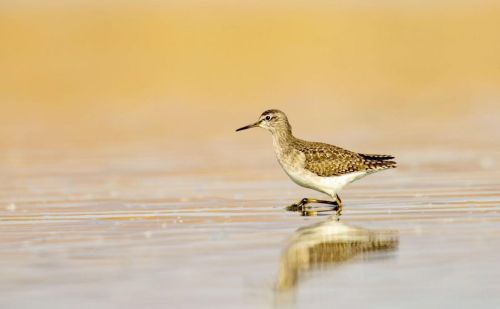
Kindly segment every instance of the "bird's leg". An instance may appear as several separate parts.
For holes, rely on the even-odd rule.
[[[303,198],[303,199],[299,201],[299,202],[288,207],[288,210],[295,211],[300,211],[304,214],[306,210],[305,209],[307,204],[312,203],[319,203],[333,205],[333,210],[338,210],[338,205],[336,201],[318,200],[319,199],[309,198]]]
[[[334,209],[336,210],[338,205],[336,201],[321,200],[312,198],[304,198],[304,199],[300,201],[304,203],[304,205],[310,203],[316,203],[327,204],[335,206]]]
[[[339,206],[336,201],[321,200],[312,198],[305,198],[300,202],[304,202],[305,204],[303,205],[310,203],[317,203],[324,204],[333,205],[332,210],[337,210],[338,212]],[[318,211],[314,211],[312,212],[308,211],[303,208],[302,211],[302,215],[307,216],[311,215],[312,213],[316,214],[317,212]]]
[[[335,201],[338,206],[336,210],[336,215],[338,221],[341,214],[343,206],[342,202],[340,198],[336,193],[335,196],[336,201]]]
[[[331,214],[332,209],[312,209],[310,208],[303,211],[302,211],[301,215],[304,216],[315,216],[319,215],[323,213],[329,213]]]

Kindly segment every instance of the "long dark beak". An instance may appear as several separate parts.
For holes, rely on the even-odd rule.
[[[256,123],[249,125],[236,129],[236,131],[240,131],[248,129],[259,126],[260,122],[261,121],[257,121]]]

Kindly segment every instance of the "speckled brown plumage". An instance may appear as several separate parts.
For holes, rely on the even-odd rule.
[[[316,142],[310,142],[294,138],[291,146],[305,154],[305,168],[319,176],[328,177],[333,176],[337,176],[353,172],[362,171],[372,171],[396,167],[396,163],[388,160],[395,158],[388,155],[370,155],[357,153],[332,145]]]
[[[309,203],[319,203],[335,205],[336,215],[340,216],[343,207],[338,192],[348,184],[374,172],[396,167],[396,162],[392,161],[393,157],[389,155],[361,154],[328,144],[316,142],[310,142],[298,139],[292,134],[292,128],[286,115],[281,111],[273,109],[263,112],[257,122],[240,128],[235,131],[240,131],[255,127],[260,127],[269,131],[273,138],[273,147],[278,161],[285,172],[295,183],[303,187],[312,189],[329,195],[335,201],[328,201],[305,198],[298,203],[292,205],[290,209],[300,209],[307,214],[305,205]]]

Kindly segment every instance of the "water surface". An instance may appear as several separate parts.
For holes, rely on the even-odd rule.
[[[2,155],[0,236],[2,308],[77,308],[92,307],[131,308],[148,306],[180,308],[267,308],[286,306],[317,308],[333,305],[356,307],[464,307],[477,306],[494,307],[500,303],[500,271],[496,266],[500,257],[500,178],[498,145],[489,144],[471,149],[455,148],[461,155],[451,156],[455,151],[438,148],[424,155],[420,147],[401,149],[398,155],[400,168],[370,176],[350,186],[342,195],[345,205],[340,225],[346,229],[358,229],[378,235],[381,230],[393,233],[385,250],[368,250],[359,242],[347,242],[356,252],[339,251],[338,238],[319,233],[319,246],[289,254],[290,244],[301,232],[314,230],[318,226],[338,225],[327,215],[307,217],[284,210],[286,206],[304,197],[322,197],[292,183],[280,169],[268,147],[255,148],[251,157],[242,156],[249,151],[242,141],[223,141],[203,145],[202,151],[193,151],[193,144],[180,145],[177,150],[156,140],[137,143],[73,144],[45,151],[26,148]],[[292,283],[282,284],[284,259],[288,256],[302,257],[304,251],[316,257],[302,265]]]

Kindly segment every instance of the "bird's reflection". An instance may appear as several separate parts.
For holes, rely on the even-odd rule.
[[[398,245],[399,238],[397,231],[379,230],[370,230],[344,224],[338,221],[333,216],[325,221],[309,226],[298,229],[290,238],[281,258],[276,287],[278,291],[287,291],[297,286],[302,277],[310,270],[321,268],[325,266],[344,262],[358,255],[364,254],[366,252],[380,250],[394,250]]]

